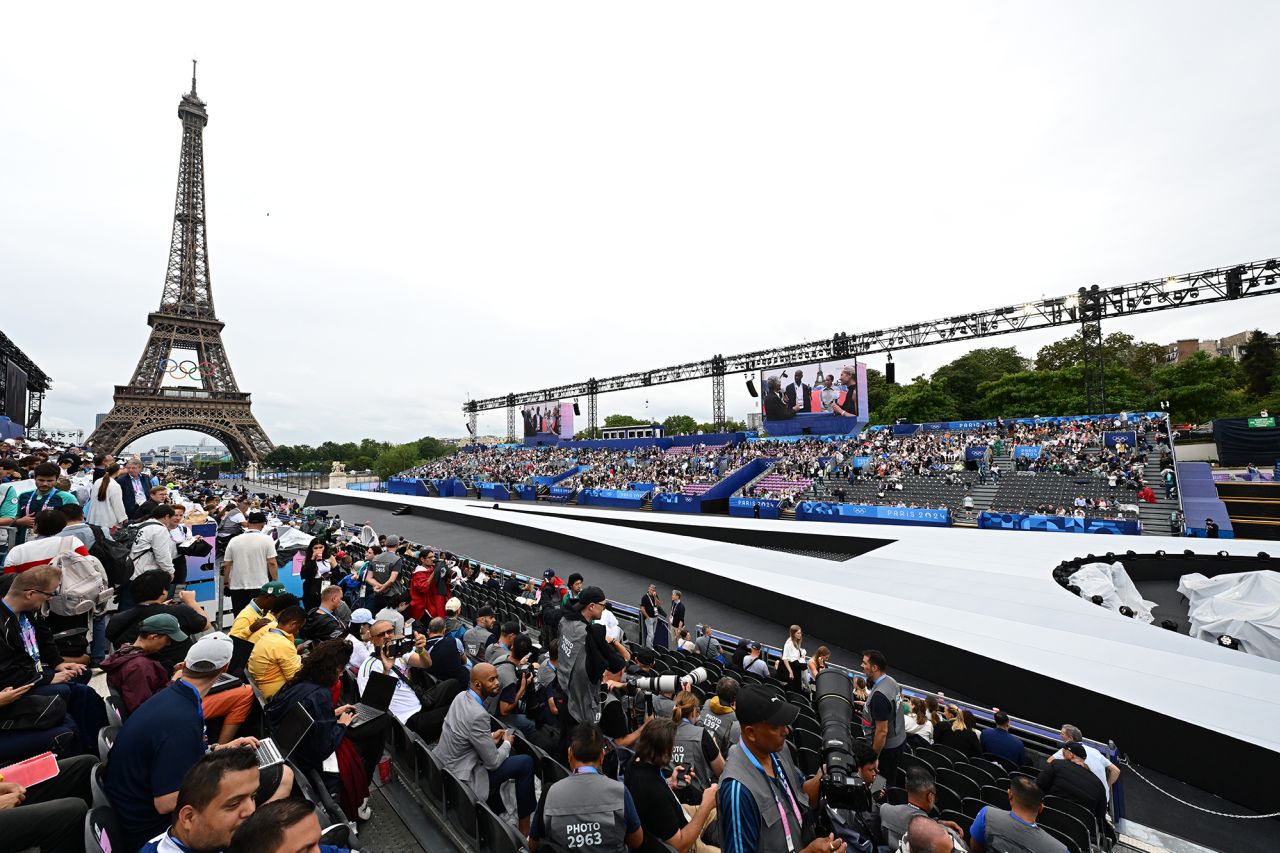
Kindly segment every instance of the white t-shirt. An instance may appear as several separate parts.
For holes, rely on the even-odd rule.
[[[390,713],[403,724],[422,708],[420,700],[409,685],[397,675],[397,684],[389,708]],[[371,652],[358,671],[357,680],[362,695],[368,682],[370,672],[384,673],[383,664],[379,657]],[[409,664],[406,656],[396,659],[394,666],[404,672],[408,672]]]
[[[605,626],[605,634],[607,640],[612,641],[620,638],[621,632],[619,624],[616,617],[608,608],[602,611],[601,617],[598,621]]]
[[[785,641],[782,653],[782,659],[788,661],[800,661],[806,656],[806,650],[801,647],[797,647],[790,637]]]
[[[1085,744],[1086,757],[1085,762],[1088,767],[1103,784],[1107,792],[1108,801],[1110,801],[1111,789],[1107,779],[1107,769],[1110,763],[1103,753],[1091,746]]]
[[[228,585],[228,589],[243,590],[258,590],[270,580],[268,572],[268,560],[276,557],[276,542],[261,531],[250,529],[230,540],[224,555],[224,562],[231,562],[232,566]]]

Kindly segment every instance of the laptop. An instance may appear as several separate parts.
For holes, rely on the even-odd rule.
[[[208,691],[208,696],[219,692],[237,687],[243,684],[242,680],[236,676],[228,672],[224,672],[219,675]]]
[[[304,739],[313,723],[313,718],[303,705],[296,703],[274,729],[272,737],[261,739],[256,750],[259,769],[265,769],[283,763]]]
[[[353,729],[379,717],[387,712],[396,688],[397,678],[378,672],[370,672],[369,677],[359,703],[355,706],[356,716],[348,727]]]

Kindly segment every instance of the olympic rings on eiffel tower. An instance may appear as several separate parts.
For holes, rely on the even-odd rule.
[[[160,361],[160,369],[171,378],[177,380],[189,379],[202,380],[206,377],[216,376],[217,366],[207,360],[197,363],[191,360],[177,361],[171,358],[167,358]]]

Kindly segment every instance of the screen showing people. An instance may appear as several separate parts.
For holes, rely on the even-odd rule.
[[[858,364],[823,364],[819,363],[781,368],[771,368],[760,371],[761,398],[761,411],[765,421],[783,421],[806,415],[842,416],[856,419],[865,412],[865,366]]]
[[[551,434],[570,440],[573,436],[573,417],[572,404],[558,401],[550,401],[531,405],[521,409],[523,424],[523,436],[528,437]]]

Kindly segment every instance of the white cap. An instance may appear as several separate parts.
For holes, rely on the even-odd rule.
[[[373,616],[370,610],[366,608],[358,608],[352,612],[350,620],[352,624],[370,624],[374,621]]]
[[[230,638],[222,632],[213,632],[197,640],[188,651],[184,665],[185,671],[198,675],[208,675],[220,672],[230,664],[233,654],[234,646]]]
[[[461,609],[461,601],[456,597],[450,597],[445,605],[446,612],[458,613]]]

